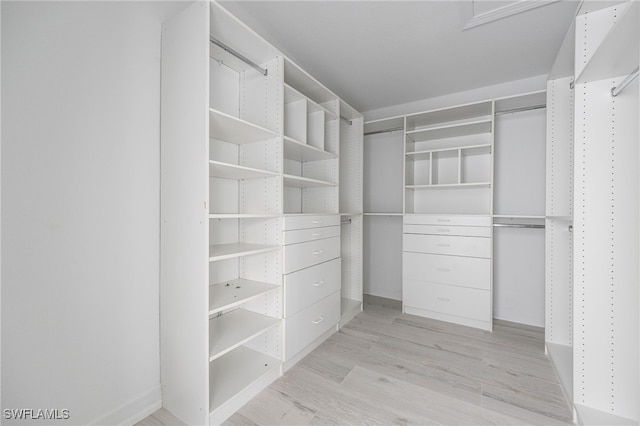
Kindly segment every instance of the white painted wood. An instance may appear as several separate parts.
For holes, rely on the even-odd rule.
[[[285,343],[285,361],[290,359],[324,333],[333,328],[335,328],[340,319],[340,292],[337,291],[294,315],[286,320]]]
[[[336,259],[291,273],[284,276],[284,288],[286,293],[284,309],[284,316],[289,317],[297,313],[303,309],[339,290],[341,286],[341,263],[340,259]]]
[[[277,137],[277,134],[267,129],[217,110],[210,108],[209,121],[210,137],[224,141],[237,144],[249,143],[271,138]]]
[[[481,237],[491,237],[491,228],[486,226],[482,227],[470,226],[459,226],[437,225],[423,225],[405,224],[403,227],[403,233],[408,234],[419,234],[442,235],[472,236]]]
[[[245,256],[249,256],[279,250],[280,246],[270,246],[258,244],[240,243],[232,243],[228,244],[213,245],[209,247],[209,261],[218,261]]]
[[[405,252],[403,255],[403,279],[407,280],[427,280],[431,282],[487,290],[491,290],[491,263],[490,259],[475,258],[458,256],[440,255]],[[408,305],[413,303],[409,300],[407,300]]]
[[[491,216],[454,215],[456,214],[448,215],[423,215],[415,214],[413,215],[404,215],[404,225],[435,225],[439,226],[443,225],[448,226],[477,226],[481,227],[492,226]]]
[[[283,244],[285,245],[298,243],[333,237],[339,237],[341,230],[340,226],[333,226],[329,227],[316,228],[285,231],[283,233]]]
[[[421,281],[404,278],[405,284],[403,291],[403,308],[415,308],[489,323],[491,319],[490,301],[491,291]]]
[[[403,241],[403,252],[410,252],[440,254],[486,258],[491,258],[491,239],[479,237],[451,236],[431,235],[409,234],[404,234]]]
[[[323,227],[336,226],[340,225],[340,217],[336,215],[321,215],[312,214],[308,215],[296,215],[284,216],[283,230],[286,231],[300,229]]]
[[[283,247],[284,256],[283,267],[283,273],[286,274],[340,257],[340,237],[333,237],[324,239],[289,245]]]
[[[208,360],[207,234],[208,168],[209,102],[207,94],[209,10],[206,2],[196,2],[164,24],[162,31],[162,66],[161,211],[161,267],[160,271],[161,311],[161,380],[163,387],[163,405],[177,416],[191,424],[206,424],[209,405]]]
[[[241,309],[236,309],[218,317],[209,319],[209,361],[213,361],[261,334],[271,328],[281,324],[283,320]]]
[[[236,279],[218,283],[212,284],[209,289],[209,315],[213,315],[220,312],[232,309],[268,292],[274,291],[279,287],[278,285],[244,279]]]

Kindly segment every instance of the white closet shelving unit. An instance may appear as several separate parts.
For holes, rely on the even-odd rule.
[[[635,424],[639,421],[640,399],[638,294],[639,244],[639,207],[638,142],[639,88],[637,78],[616,96],[611,94],[639,64],[639,3],[626,2],[602,8],[602,4],[584,2],[559,54],[548,83],[549,125],[548,129],[547,266],[547,350],[574,405],[579,424]]]
[[[215,2],[194,2],[162,25],[161,243],[161,377],[164,407],[188,424],[219,424],[276,378],[304,352],[336,330],[341,317],[341,297],[350,315],[355,315],[356,301],[362,300],[358,278],[362,242],[357,223],[340,244],[339,190],[354,194],[361,183],[357,170],[340,181],[339,166],[340,137],[344,137],[349,165],[357,167],[362,128],[361,116]],[[344,211],[361,222],[361,202],[354,198]],[[351,122],[350,129],[340,129],[341,108]],[[341,291],[341,266],[347,270],[347,284]],[[315,294],[305,287],[310,282]]]

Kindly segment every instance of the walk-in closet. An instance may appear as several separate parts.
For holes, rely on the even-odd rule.
[[[637,0],[576,1],[281,2],[216,0],[181,2],[1,2],[2,182],[2,411],[5,424],[203,425],[434,424],[638,425],[640,419],[640,4]]]

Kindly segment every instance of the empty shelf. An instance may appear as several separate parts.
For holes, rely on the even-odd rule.
[[[278,135],[272,131],[214,109],[210,109],[209,115],[210,137],[216,139],[235,144],[244,144],[277,137]]]
[[[291,175],[284,175],[284,186],[303,188],[314,187],[327,187],[336,186],[336,184],[326,181],[315,179],[297,176]]]
[[[281,323],[280,319],[271,317],[242,309],[237,309],[218,317],[209,320],[210,362],[218,358],[238,347],[271,328]]]
[[[229,281],[210,285],[209,290],[209,316],[222,311],[232,309],[254,298],[279,288],[279,286],[272,284],[256,281],[244,279],[235,279]]]
[[[459,122],[447,123],[422,128],[415,130],[406,131],[406,135],[415,142],[419,142],[440,139],[486,133],[491,132],[492,124],[492,118],[488,117],[471,121],[467,120]]]
[[[261,178],[278,176],[278,174],[274,172],[247,167],[211,160],[209,162],[209,176],[211,177],[235,180],[239,180]]]
[[[240,243],[228,244],[214,245],[210,246],[209,255],[209,261],[216,261],[233,258],[269,252],[279,250],[280,246],[273,246],[256,244]]]
[[[285,135],[284,140],[284,158],[299,161],[314,161],[338,158],[336,154],[322,150],[302,142],[296,140]]]
[[[276,218],[282,215],[278,213],[212,213],[208,215],[210,219],[245,219]]]
[[[475,183],[460,183],[444,184],[422,185],[408,185],[404,187],[409,190],[432,189],[444,189],[467,188],[490,188],[491,186],[490,182],[479,182]]]

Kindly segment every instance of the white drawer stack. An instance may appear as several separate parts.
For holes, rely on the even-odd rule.
[[[405,215],[403,229],[403,308],[404,312],[488,330],[492,329],[492,285],[491,281],[492,227],[491,216],[443,215]]]
[[[284,247],[284,263],[283,267],[285,299],[284,303],[285,333],[284,359],[288,368],[317,344],[321,337],[336,327],[340,319],[340,297],[341,275],[340,244],[340,216],[308,216],[285,216],[284,221],[283,241]]]

